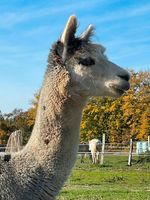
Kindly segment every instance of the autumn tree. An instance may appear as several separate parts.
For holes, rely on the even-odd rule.
[[[89,140],[93,138],[101,138],[103,133],[106,133],[107,142],[117,143],[124,142],[128,142],[131,137],[135,140],[146,140],[148,135],[150,135],[150,125],[149,121],[150,117],[149,115],[150,111],[150,72],[142,72],[134,73],[134,71],[131,71],[131,89],[122,96],[116,100],[112,98],[99,98],[94,97],[89,100],[89,102],[84,110],[83,115],[81,126],[81,141],[85,140],[85,141]]]
[[[122,106],[124,120],[125,120],[130,132],[129,136],[133,138],[133,139],[142,140],[146,139],[147,137],[150,133],[150,124],[148,123],[149,117],[150,99],[150,73],[148,72],[140,72],[136,73],[132,72],[131,81],[131,87],[127,94],[123,97],[124,102]]]

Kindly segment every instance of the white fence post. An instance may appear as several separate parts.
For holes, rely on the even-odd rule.
[[[148,151],[150,151],[150,136],[148,136]]]
[[[104,158],[105,144],[105,134],[103,134],[102,141],[102,145],[101,158],[100,163],[102,166],[104,162]]]
[[[133,146],[133,142],[131,138],[130,140],[130,147],[128,161],[128,166],[131,166],[132,164],[132,158]]]

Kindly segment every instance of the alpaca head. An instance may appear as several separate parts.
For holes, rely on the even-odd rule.
[[[91,43],[91,39],[93,32],[94,27],[91,25],[78,37],[74,36],[77,28],[77,21],[75,16],[71,16],[68,21],[59,41],[55,45],[55,51],[58,57],[59,63],[61,60],[62,65],[69,73],[70,78],[72,85],[71,83],[72,90],[82,96],[108,96],[117,97],[123,94],[127,90],[129,89],[129,73],[125,70],[108,60],[105,54],[105,49],[102,45]]]

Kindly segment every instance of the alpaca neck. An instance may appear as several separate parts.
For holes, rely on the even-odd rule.
[[[53,156],[57,157],[53,161],[53,165],[56,159],[57,162],[59,157],[60,161],[65,164],[69,159],[75,159],[75,153],[76,155],[79,139],[79,133],[82,111],[86,101],[87,100],[79,95],[70,94],[67,87],[68,79],[63,79],[64,85],[59,83],[59,75],[56,83],[50,84],[45,79],[45,83],[42,88],[39,103],[34,129],[30,139],[26,147],[36,158],[40,162],[45,162],[47,159],[50,163]],[[62,76],[60,72],[60,80]]]
[[[26,193],[30,188],[30,191],[38,191],[38,193],[33,193],[32,199],[49,199],[54,200],[55,195],[56,196],[66,180],[75,162],[77,152],[78,148],[79,136],[79,131],[82,112],[84,106],[86,102],[86,98],[84,98],[80,95],[75,92],[74,93],[70,92],[72,88],[68,84],[70,80],[68,79],[66,74],[60,73],[54,81],[49,82],[46,76],[45,81],[41,91],[36,119],[34,128],[31,136],[28,143],[22,151],[12,159],[14,163],[15,167],[15,171],[17,175],[18,179],[24,186],[24,191],[20,190],[22,195],[20,199],[26,199]],[[38,184],[34,183],[38,180]],[[23,176],[21,175],[23,169]]]

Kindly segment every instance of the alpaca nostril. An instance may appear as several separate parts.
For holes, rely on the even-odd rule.
[[[117,76],[127,81],[129,81],[130,77],[131,76],[130,75],[128,73],[119,75]]]

